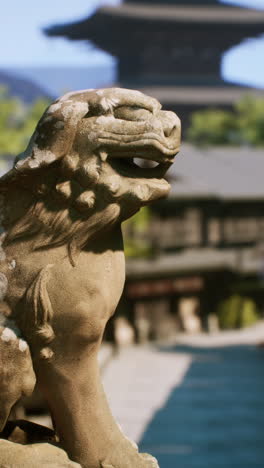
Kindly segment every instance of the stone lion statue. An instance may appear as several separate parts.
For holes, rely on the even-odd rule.
[[[53,422],[61,444],[71,459],[86,468],[145,468],[158,466],[150,455],[140,454],[121,432],[110,412],[99,376],[97,356],[106,323],[114,312],[123,290],[125,271],[121,223],[149,203],[167,195],[170,186],[164,177],[180,147],[180,121],[174,113],[163,111],[157,100],[136,91],[115,88],[101,90],[87,90],[67,94],[53,103],[45,112],[40,120],[25,152],[17,158],[13,169],[0,179],[1,208],[0,289],[2,320],[0,331],[0,354],[2,361],[0,376],[0,430],[4,427],[12,407],[22,394],[32,391],[36,378],[50,409]],[[136,164],[132,158],[156,161],[156,168],[143,168]]]

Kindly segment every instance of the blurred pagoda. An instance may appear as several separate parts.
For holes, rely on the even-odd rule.
[[[246,88],[225,83],[221,77],[221,63],[223,55],[230,48],[237,45],[244,39],[255,37],[264,32],[264,11],[242,8],[221,3],[216,0],[166,0],[163,4],[162,0],[125,0],[122,4],[115,6],[105,6],[97,10],[92,16],[70,24],[52,26],[44,30],[48,36],[63,36],[73,40],[86,40],[118,59],[118,82],[121,86],[140,89],[160,100],[166,107],[177,111],[186,126],[190,112],[205,107],[229,107],[244,94]]]

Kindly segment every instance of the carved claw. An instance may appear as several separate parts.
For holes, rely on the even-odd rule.
[[[155,458],[148,454],[141,454],[146,461],[146,465],[145,463],[144,466],[146,468],[159,468],[158,462],[157,462],[156,458]],[[102,463],[101,466],[101,468],[119,468],[119,467],[108,464]]]
[[[149,468],[159,468],[159,465],[157,459],[149,454],[145,453],[141,453],[140,452],[138,461],[140,465],[140,467]],[[115,463],[115,465],[110,464],[107,462],[101,462],[101,468],[124,468],[118,464],[118,467]],[[133,461],[131,466],[129,463],[129,461],[127,466],[135,468],[138,468],[138,463],[136,466]]]
[[[147,460],[145,461],[148,461],[149,462],[147,466],[149,468],[159,468],[158,462],[156,458],[151,455],[147,453],[141,453],[141,456]]]

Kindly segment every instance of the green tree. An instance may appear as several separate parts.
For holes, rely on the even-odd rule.
[[[255,98],[249,95],[247,95],[235,105],[235,112],[237,116],[238,122],[237,120],[238,132],[240,135],[240,141],[254,146],[264,146],[264,98]]]
[[[151,213],[148,207],[142,207],[141,210],[123,224],[124,241],[125,251],[126,256],[131,257],[146,257],[152,255],[152,246],[150,241],[148,237],[149,228],[151,220]]]
[[[227,111],[215,109],[194,112],[191,117],[191,123],[187,135],[187,140],[197,145],[239,145],[244,144],[252,146],[264,146],[264,98],[257,98],[251,95],[245,95],[242,99],[235,104],[233,111]]]
[[[7,90],[3,87],[0,87],[0,156],[10,156],[11,158],[18,154],[24,150],[33,132],[38,121],[45,109],[49,104],[48,99],[38,99],[30,106],[26,106],[21,100],[15,97],[10,97]]]
[[[236,130],[236,126],[232,112],[230,112],[214,109],[216,110],[207,110],[193,113],[191,117],[191,124],[187,134],[187,139],[191,142],[198,145],[211,145],[228,144],[232,135]]]
[[[220,304],[218,310],[218,316],[219,320],[220,328],[225,329],[233,329],[246,327],[252,325],[258,321],[260,317],[259,312],[255,303],[252,299],[235,294],[231,296]]]

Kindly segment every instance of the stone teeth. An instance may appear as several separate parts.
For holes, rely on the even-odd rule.
[[[104,162],[107,160],[108,154],[108,153],[104,151],[100,151],[100,154],[99,152],[101,160]]]

